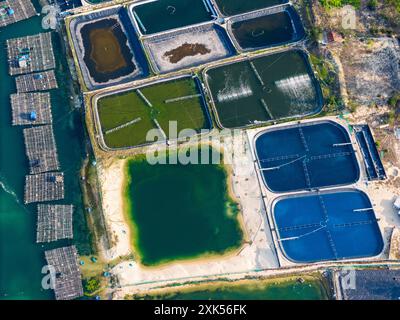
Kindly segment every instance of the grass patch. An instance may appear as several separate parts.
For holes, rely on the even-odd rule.
[[[320,0],[320,2],[324,8],[339,8],[348,5],[350,5],[356,8],[356,9],[360,9],[361,5],[361,0]]]
[[[166,100],[201,94],[194,80],[190,78],[183,78],[174,80],[144,87],[139,89],[152,106],[150,107],[140,94],[135,90],[117,94],[101,98],[98,102],[98,113],[105,142],[107,146],[113,148],[130,147],[140,145],[146,143],[146,136],[149,129],[157,129],[156,120],[168,137],[172,137],[169,131],[169,121],[177,121],[178,132],[183,129],[190,128],[198,132],[202,129],[210,126],[206,112],[206,106],[204,105],[201,97],[194,97],[182,100],[166,103]],[[127,126],[111,132],[107,132],[136,119],[140,119],[139,121]]]

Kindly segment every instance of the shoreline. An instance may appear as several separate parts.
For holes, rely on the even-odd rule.
[[[153,299],[165,298],[169,295],[192,294],[190,293],[205,291],[214,292],[220,289],[234,289],[238,287],[246,286],[250,289],[258,290],[261,286],[263,290],[267,290],[273,287],[281,287],[287,284],[301,283],[299,279],[310,285],[315,285],[318,289],[321,300],[329,300],[333,298],[329,290],[328,280],[319,273],[313,272],[315,273],[303,274],[296,274],[280,276],[276,276],[265,278],[245,278],[232,281],[233,280],[228,280],[220,279],[212,281],[195,282],[191,283],[186,283],[179,285],[169,285],[162,287],[151,288],[145,292],[138,292],[131,294],[126,294],[125,299],[142,299],[146,297]]]

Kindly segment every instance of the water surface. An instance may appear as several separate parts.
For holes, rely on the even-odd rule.
[[[56,246],[60,246],[69,242],[59,242],[54,245],[44,245],[36,244],[36,205],[23,206],[23,191],[25,174],[28,174],[28,161],[25,155],[22,127],[11,127],[11,110],[9,95],[16,92],[14,78],[9,76],[5,46],[6,39],[41,33],[41,17],[35,17],[0,29],[0,41],[2,49],[0,53],[0,102],[1,106],[0,111],[0,299],[53,299],[52,291],[41,289],[41,269],[45,265],[44,250]],[[81,196],[78,173],[83,155],[83,144],[84,138],[81,120],[80,111],[70,106],[70,95],[67,80],[71,77],[64,58],[65,54],[61,51],[58,37],[54,33],[53,42],[57,63],[56,70],[59,88],[51,93],[54,129],[61,167],[65,174],[66,200],[57,203],[73,203],[76,207],[74,218],[74,234],[80,253],[87,253],[91,252],[89,234],[83,216],[83,211],[81,207]]]
[[[164,164],[151,165],[144,159],[133,159],[128,162],[127,173],[129,180],[126,190],[127,208],[127,214],[134,228],[134,243],[143,264],[152,265],[176,259],[182,259],[195,257],[207,254],[223,253],[229,249],[237,248],[241,244],[242,238],[242,232],[238,220],[238,206],[229,196],[227,192],[227,175],[224,169],[219,165],[207,164]]]

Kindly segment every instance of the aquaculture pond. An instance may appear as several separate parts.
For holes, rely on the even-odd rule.
[[[147,61],[126,8],[120,7],[113,7],[113,8],[74,17],[69,23],[69,31],[72,41],[83,79],[87,88],[93,90],[134,80],[142,77],[146,77],[149,73]]]
[[[265,184],[272,192],[285,192],[350,184],[355,182],[359,179],[360,171],[349,135],[343,126],[331,121],[318,121],[272,129],[259,133],[255,141],[256,154]]]
[[[158,137],[162,140],[166,137],[172,139],[176,139],[180,131],[184,129],[192,129],[199,133],[201,129],[210,128],[211,122],[198,80],[190,77],[184,77],[143,87],[128,91],[102,97],[97,101],[97,107],[105,144],[111,148],[131,147],[153,142],[158,140],[147,141],[147,133],[152,129],[159,129]],[[170,121],[176,122],[177,132],[169,131],[170,125]]]
[[[165,293],[153,294],[141,296],[139,295],[132,298],[139,299],[176,300],[325,300],[329,299],[329,294],[327,293],[323,283],[320,279],[312,277],[305,277],[304,282],[300,282],[294,278],[285,278],[266,280],[249,280],[236,283],[218,283],[202,284],[196,285],[190,288],[178,289],[172,289]]]
[[[344,190],[324,192],[314,192],[303,195],[289,196],[278,199],[273,206],[273,213],[280,240],[280,244],[286,257],[295,262],[307,263],[326,260],[337,260],[377,256],[383,250],[383,240],[371,202],[366,194],[358,190],[352,189]]]
[[[191,67],[216,60],[225,58],[236,53],[234,48],[224,28],[215,24],[211,23],[200,27],[189,27],[184,30],[180,30],[150,37],[143,41],[148,53],[155,72],[159,72],[164,73],[174,71],[179,69]]]
[[[127,182],[125,191],[127,219],[131,222],[133,232],[133,244],[142,264],[147,265],[155,265],[173,260],[178,260],[224,253],[228,251],[239,247],[242,242],[242,232],[238,218],[239,210],[237,205],[228,193],[227,183],[227,173],[222,166],[215,164],[151,164],[144,158],[135,158],[128,161],[126,167],[126,176]],[[212,156],[210,150],[210,161]]]
[[[207,70],[205,76],[206,82],[211,92],[214,106],[217,112],[219,125],[228,128],[242,127],[287,118],[299,117],[317,113],[321,110],[323,104],[321,90],[318,82],[315,78],[306,54],[300,50],[289,50],[278,53],[262,56],[216,67]]]
[[[277,5],[283,4],[289,2],[286,0],[250,0],[245,1],[241,0],[214,0],[219,10],[223,15],[228,16],[235,15],[260,9]]]
[[[137,68],[132,60],[133,55],[130,49],[126,44],[127,38],[116,19],[104,19],[83,26],[81,30],[82,40],[86,44],[84,60],[88,68],[91,75],[96,82],[106,82],[112,79],[132,73]]]
[[[251,50],[280,45],[291,42],[297,41],[304,37],[305,33],[300,19],[296,11],[290,6],[281,11],[271,14],[266,13],[266,15],[255,14],[251,14],[246,17],[241,17],[233,20],[230,26],[231,32],[241,50]]]
[[[8,75],[7,57],[5,47],[5,39],[37,34],[44,31],[41,27],[42,17],[34,17],[28,20],[19,22],[1,29],[0,40],[3,50],[0,51],[0,99],[2,108],[0,108],[0,254],[0,299],[53,299],[54,295],[52,290],[44,290],[41,283],[43,278],[42,269],[45,265],[44,250],[70,243],[69,241],[48,245],[36,244],[36,222],[37,210],[36,205],[23,205],[23,196],[25,175],[29,173],[28,161],[25,155],[24,141],[22,127],[11,125],[11,108],[9,95],[16,92],[15,78]],[[91,254],[89,232],[86,225],[82,204],[82,197],[80,189],[79,171],[85,154],[84,147],[85,138],[81,118],[80,110],[72,105],[70,98],[69,80],[71,76],[65,59],[65,54],[61,48],[61,39],[53,31],[53,44],[56,61],[56,72],[59,88],[51,91],[51,97],[53,120],[53,125],[61,168],[65,175],[65,200],[58,203],[73,204],[75,208],[74,213],[74,242],[77,246],[80,254]],[[34,1],[36,9],[40,11],[37,1]]]
[[[212,20],[213,11],[206,0],[158,0],[156,1],[149,1],[142,3],[134,4],[129,7],[133,15],[142,34],[150,34],[187,26]]]

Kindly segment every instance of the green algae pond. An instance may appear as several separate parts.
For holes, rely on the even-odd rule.
[[[201,88],[198,82],[190,77],[184,77],[151,85],[128,91],[109,95],[99,98],[97,105],[97,109],[105,143],[109,148],[115,148],[132,147],[149,143],[146,139],[147,134],[149,130],[158,128],[157,123],[162,129],[166,136],[173,139],[174,132],[169,133],[169,121],[177,121],[177,133],[184,129],[190,128],[198,132],[202,129],[208,129],[211,125],[211,121],[209,118],[207,107],[202,96]]]
[[[11,126],[11,108],[9,95],[16,92],[15,79],[8,74],[7,55],[5,44],[7,39],[37,34],[44,31],[41,27],[41,17],[36,17],[13,24],[7,27],[1,28],[0,39],[2,46],[0,53],[0,100],[1,104],[0,113],[0,261],[0,299],[54,299],[53,290],[44,290],[40,284],[44,275],[40,272],[45,264],[44,251],[59,246],[71,244],[69,241],[41,245],[36,243],[36,220],[37,210],[36,205],[23,205],[25,175],[29,173],[28,162],[25,153],[23,133],[23,127]],[[61,40],[57,34],[53,32],[53,46],[56,59],[56,72],[59,88],[50,92],[51,96],[54,132],[56,140],[61,169],[65,174],[65,200],[59,203],[73,204],[75,208],[74,215],[74,242],[77,246],[80,254],[91,254],[90,236],[86,224],[82,204],[82,195],[80,189],[79,172],[85,152],[84,145],[85,138],[80,111],[71,104],[69,82],[70,74],[61,45]],[[37,1],[34,1],[37,11],[41,11]]]
[[[188,259],[219,254],[223,254],[238,248],[242,243],[243,235],[238,215],[240,214],[237,203],[232,199],[228,192],[227,172],[221,165],[213,164],[159,164],[151,165],[144,156],[128,160],[125,169],[126,178],[125,193],[125,208],[126,218],[132,226],[132,240],[135,251],[139,256],[140,261],[143,265],[152,266],[175,260]],[[166,153],[161,157],[167,157]]]
[[[144,34],[149,34],[161,32],[172,29],[178,28],[213,20],[211,8],[207,2],[203,0],[161,0],[155,1],[150,0],[145,2],[131,5],[129,10],[131,10],[140,30]],[[158,17],[155,20],[154,17]]]
[[[300,117],[317,113],[321,110],[323,104],[320,86],[314,75],[306,52],[297,50],[288,50],[277,53],[259,56],[251,59],[245,59],[241,61],[210,68],[205,71],[204,77],[211,93],[214,107],[217,114],[217,120],[220,127],[231,128],[238,128],[285,119]]]
[[[148,300],[154,299],[161,300],[325,300],[330,299],[330,294],[325,280],[318,277],[304,276],[304,283],[293,277],[272,279],[268,280],[248,280],[233,282],[220,282],[204,284],[196,284],[191,287],[182,288],[182,289],[177,288],[161,289],[147,295],[139,295],[128,296],[127,299]]]
[[[228,16],[235,15],[252,11],[260,9],[277,5],[283,4],[289,2],[286,0],[253,0],[249,1],[237,0],[214,0],[219,10],[224,16]]]

